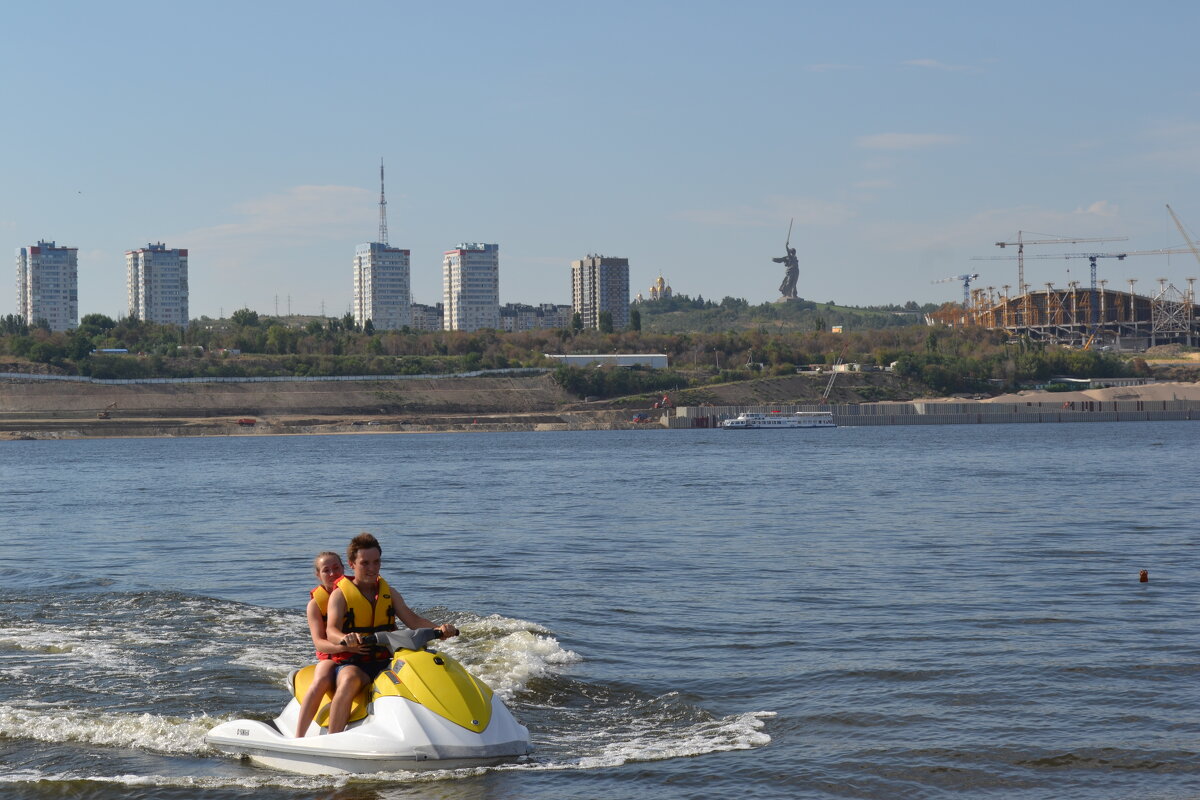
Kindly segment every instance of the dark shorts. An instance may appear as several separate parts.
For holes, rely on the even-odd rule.
[[[334,671],[335,681],[342,669],[353,666],[358,668],[366,673],[369,681],[373,681],[380,674],[389,666],[390,661],[373,661],[362,663],[349,662],[338,665]]]

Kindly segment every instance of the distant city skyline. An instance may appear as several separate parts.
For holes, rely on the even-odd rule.
[[[0,52],[0,87],[19,121],[0,130],[0,249],[10,253],[41,239],[77,247],[80,313],[126,314],[125,251],[154,240],[190,249],[189,314],[198,318],[245,306],[266,313],[287,296],[295,313],[342,315],[354,305],[347,264],[357,245],[378,237],[379,157],[387,160],[389,244],[411,253],[411,301],[440,303],[442,252],[459,241],[500,242],[504,250],[500,302],[570,303],[563,267],[587,252],[617,252],[630,259],[630,286],[645,287],[665,273],[677,294],[765,302],[777,298],[779,255],[793,217],[801,297],[850,305],[959,301],[962,287],[936,280],[977,271],[979,288],[1017,284],[1016,263],[970,258],[1009,254],[993,244],[1027,234],[1083,237],[1128,236],[1123,249],[1176,248],[1185,243],[1165,211],[1168,202],[1190,229],[1200,231],[1200,123],[1190,33],[1200,22],[1200,6],[1171,3],[1155,14],[1140,6],[1016,2],[1000,7],[945,2],[826,4],[764,0],[734,6],[709,0],[565,6],[519,0],[516,6],[468,1],[449,7],[367,1],[331,12],[317,4],[233,3],[153,7],[121,0],[101,6],[71,1],[6,7],[6,29],[16,32]],[[1100,278],[1152,288],[1162,275],[1181,287],[1200,265],[1186,255],[1105,260]],[[366,31],[403,31],[404,48],[366,48],[353,59],[313,57]],[[1086,264],[1044,259],[1026,265],[1028,283],[1087,281]],[[0,281],[0,308],[16,308],[16,280]],[[120,45],[150,25],[170,36],[139,36],[137,48]],[[1101,58],[1080,42],[1112,42]],[[53,58],[36,33],[53,31]],[[444,57],[447,36],[455,40],[455,59]],[[617,48],[621,58],[584,57]]]

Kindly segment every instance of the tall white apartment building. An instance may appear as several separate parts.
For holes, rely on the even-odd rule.
[[[443,264],[443,297],[444,311],[443,324],[445,330],[473,331],[482,328],[499,329],[500,323],[498,283],[499,269],[498,244],[460,243],[457,248],[445,252]]]
[[[362,327],[369,319],[376,330],[396,330],[411,325],[410,270],[410,251],[392,247],[385,243],[375,242],[357,245],[354,261],[354,283],[353,312],[356,323]]]
[[[590,255],[583,259],[572,262],[572,284],[573,312],[580,314],[583,326],[597,330],[600,326],[600,315],[606,311],[610,313],[614,330],[629,327],[629,268],[628,259],[595,255]]]
[[[136,250],[126,251],[128,310],[129,316],[143,321],[187,327],[189,320],[188,249],[170,249],[160,242]]]
[[[52,331],[66,331],[78,326],[78,279],[77,248],[57,247],[55,242],[39,241],[37,245],[19,248],[16,252],[17,280],[17,312],[32,326],[45,319]]]

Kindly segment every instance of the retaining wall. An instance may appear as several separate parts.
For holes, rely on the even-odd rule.
[[[876,403],[833,405],[709,406],[677,408],[667,422],[669,428],[714,428],[746,411],[789,414],[799,411],[831,411],[838,426],[984,424],[1200,420],[1200,401],[1180,400],[1160,401],[1132,400],[1103,402],[1095,401],[1056,403],[981,403],[977,402],[945,403],[918,402],[908,403]]]

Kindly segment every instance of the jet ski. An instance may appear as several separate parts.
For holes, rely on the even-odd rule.
[[[389,667],[354,700],[347,729],[332,735],[327,730],[330,697],[328,693],[304,737],[294,738],[301,703],[316,666],[311,665],[291,673],[292,700],[273,721],[240,719],[219,724],[206,735],[206,742],[217,749],[267,767],[311,775],[379,772],[396,770],[453,769],[495,764],[531,753],[528,729],[517,722],[500,698],[486,684],[468,673],[457,660],[424,646],[441,634],[435,628],[378,633],[363,639],[366,644],[377,644],[393,652]]]

